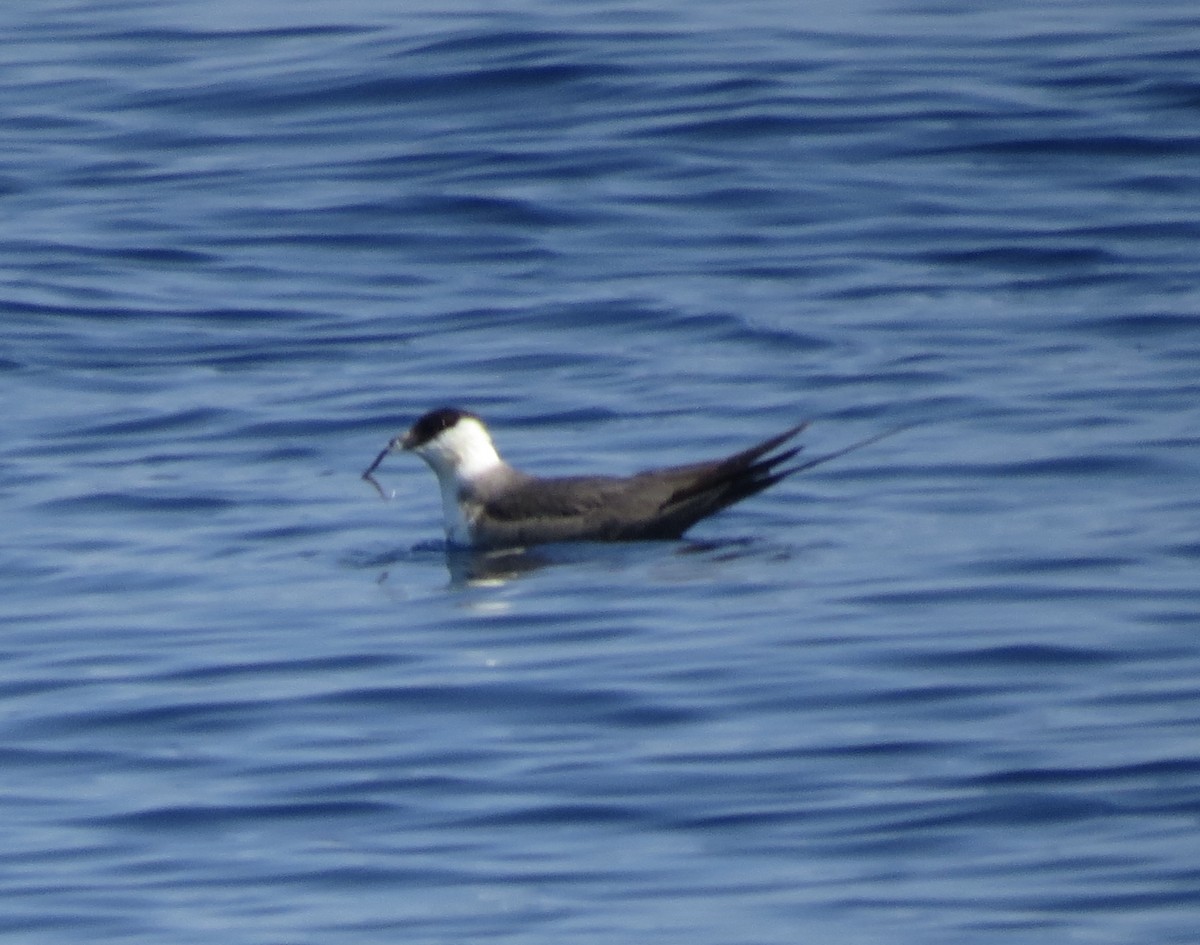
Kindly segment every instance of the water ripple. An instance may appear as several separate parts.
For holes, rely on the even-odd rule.
[[[802,29],[783,8],[696,3],[674,11],[538,4],[486,13],[355,0],[335,12],[267,2],[226,15],[168,3],[11,7],[0,190],[5,203],[0,370],[7,394],[0,471],[5,517],[0,665],[4,930],[37,945],[87,941],[245,943],[493,940],[604,943],[656,937],[704,943],[1193,941],[1197,645],[1197,195],[1193,9],[1172,0],[1129,5],[807,9]],[[494,556],[446,553],[436,482],[413,457],[388,463],[384,503],[357,476],[388,439],[443,402],[485,413],[507,458],[535,471],[618,473],[724,455],[808,417],[804,455],[818,455],[903,424],[905,431],[791,480],[698,526],[687,542],[628,547],[563,546]]]

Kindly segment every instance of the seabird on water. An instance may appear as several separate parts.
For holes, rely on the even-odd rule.
[[[448,407],[434,410],[421,417],[405,435],[395,437],[362,475],[374,484],[372,473],[391,452],[408,451],[419,455],[435,472],[440,486],[448,544],[479,549],[511,548],[566,541],[676,540],[701,519],[763,490],[790,475],[871,443],[887,434],[881,434],[807,462],[785,466],[800,450],[800,446],[781,448],[809,424],[801,423],[748,449],[725,458],[681,466],[646,470],[627,477],[608,476],[536,477],[513,468],[501,458],[482,419],[469,411]]]

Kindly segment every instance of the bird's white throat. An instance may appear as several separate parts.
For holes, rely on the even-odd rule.
[[[464,416],[453,426],[412,450],[427,462],[437,476],[442,500],[445,530],[448,542],[454,545],[468,546],[473,543],[474,522],[471,504],[466,501],[473,485],[490,472],[504,465],[485,427],[476,419]]]

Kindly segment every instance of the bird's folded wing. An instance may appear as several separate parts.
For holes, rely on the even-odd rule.
[[[561,541],[661,539],[678,538],[699,519],[769,486],[791,472],[778,466],[796,454],[798,448],[772,452],[803,429],[803,424],[725,459],[641,472],[631,477],[576,477],[552,479],[525,477],[474,497],[481,511],[474,524],[481,543],[493,546]]]
[[[492,496],[480,496],[484,510],[489,517],[498,521],[527,521],[533,519],[569,518],[588,514],[604,507],[620,496],[628,480],[602,476],[549,479],[530,478],[516,486],[511,486]]]

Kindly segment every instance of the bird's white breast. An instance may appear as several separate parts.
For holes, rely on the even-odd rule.
[[[474,544],[474,535],[473,518],[469,513],[467,504],[462,501],[463,490],[456,478],[438,476],[443,508],[444,524],[447,542],[452,545],[468,547]]]

